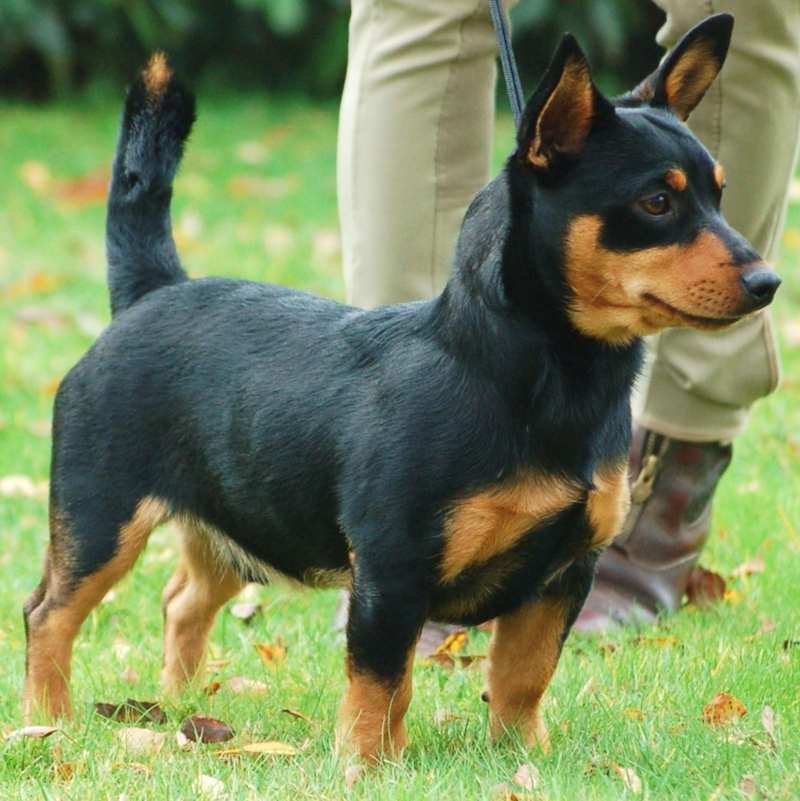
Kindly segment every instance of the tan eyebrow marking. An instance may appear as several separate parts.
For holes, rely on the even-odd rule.
[[[713,172],[714,178],[717,185],[721,190],[725,186],[725,171],[722,165],[718,162],[714,165]]]
[[[688,184],[688,180],[685,172],[679,168],[673,168],[668,170],[664,177],[665,182],[672,188],[677,191],[681,192],[685,190]]]

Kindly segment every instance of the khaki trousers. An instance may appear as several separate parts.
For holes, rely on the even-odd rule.
[[[352,0],[348,68],[341,108],[338,156],[338,192],[348,301],[363,307],[430,297],[440,291],[450,272],[453,245],[467,204],[488,179],[494,109],[496,47],[486,0]],[[657,41],[667,48],[699,20],[712,13],[729,10],[737,17],[733,41],[723,72],[690,119],[690,126],[726,169],[728,184],[722,206],[728,219],[769,260],[775,257],[800,136],[800,0],[656,0],[668,15]],[[639,422],[664,435],[697,441],[730,440],[744,428],[751,404],[777,387],[778,370],[774,338],[767,314],[758,315],[724,332],[710,334],[683,329],[667,330],[650,342],[648,365],[637,395],[636,414]]]

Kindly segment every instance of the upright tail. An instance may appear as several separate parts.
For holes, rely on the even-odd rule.
[[[183,153],[184,144],[195,118],[195,99],[189,91],[174,80],[163,53],[155,53],[128,92],[119,133],[110,189],[106,225],[108,276],[112,316],[125,310],[150,291],[188,280],[177,253],[172,235],[170,213],[173,180]]]

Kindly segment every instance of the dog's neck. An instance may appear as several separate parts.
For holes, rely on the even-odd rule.
[[[433,303],[433,319],[437,336],[448,350],[469,357],[472,362],[483,365],[490,376],[524,394],[541,387],[545,376],[565,390],[591,387],[586,396],[629,397],[641,361],[642,345],[640,339],[625,347],[612,346],[576,331],[567,314],[568,295],[559,265],[560,253],[546,238],[534,235],[533,214],[541,215],[539,225],[547,223],[547,208],[532,209],[530,197],[519,184],[519,180],[508,167],[476,196],[466,213],[457,244],[454,267],[449,282],[441,295]],[[594,398],[604,407],[601,397]]]

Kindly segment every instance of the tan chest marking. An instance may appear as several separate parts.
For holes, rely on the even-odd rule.
[[[609,544],[620,531],[630,506],[630,496],[626,463],[623,462],[615,465],[607,465],[598,469],[593,476],[594,489],[589,494],[587,502],[587,513],[593,533],[591,547],[601,547]]]
[[[445,525],[445,547],[442,560],[442,579],[449,582],[468,566],[485,562],[495,555],[509,549],[525,534],[543,522],[581,499],[582,491],[579,483],[560,477],[529,472],[512,480],[457,501],[449,510]]]

